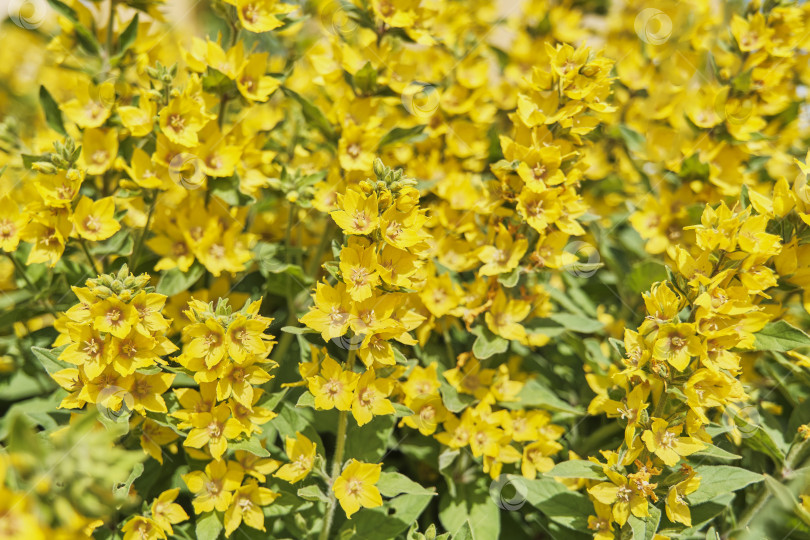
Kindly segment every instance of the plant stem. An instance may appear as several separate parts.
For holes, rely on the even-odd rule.
[[[652,415],[650,417],[650,421],[654,418],[661,418],[665,407],[667,385],[665,380],[664,385],[660,396]]]
[[[21,264],[15,259],[11,253],[2,251],[13,264],[16,269],[21,275],[29,288],[33,291],[36,290],[33,283],[30,280]]]
[[[133,251],[130,263],[130,268],[133,273],[137,266],[144,242],[149,229],[156,205],[157,197],[157,193],[155,189],[152,194],[152,200],[147,215],[146,221]]]
[[[348,411],[341,411],[339,415],[338,422],[335,451],[333,456],[332,465],[331,478],[329,484],[329,501],[326,514],[321,531],[319,535],[319,540],[327,540],[334,517],[337,504],[336,496],[332,487],[335,481],[341,473],[345,450],[346,436],[348,420]],[[354,364],[356,353],[356,348],[351,348],[348,353],[347,366],[347,371],[352,371]]]
[[[285,274],[286,292],[286,300],[288,311],[287,319],[285,326],[290,326],[296,323],[297,319],[292,293],[290,278],[289,274]],[[291,333],[284,332],[272,356],[273,360],[280,364],[284,356],[292,343],[294,337]],[[285,263],[290,264],[291,259],[290,255],[291,233],[294,216],[293,208],[291,208],[289,213],[287,226],[285,233]]]
[[[737,530],[745,530],[751,521],[762,509],[771,497],[771,493],[766,485],[762,485],[758,494],[755,500],[747,509],[742,516],[736,527]]]
[[[116,4],[116,0],[111,0],[110,4],[110,8],[107,26],[106,39],[107,64],[113,56],[113,46],[114,24],[114,19]]]
[[[326,248],[329,244],[333,236],[334,226],[331,220],[330,220],[324,230],[319,244],[314,255],[310,260],[307,269],[307,274],[317,280],[317,274],[321,265],[321,259]]]
[[[102,269],[99,269],[95,260],[91,254],[88,247],[86,242],[84,238],[79,237],[79,242],[90,264],[92,270],[99,275],[103,274]]]

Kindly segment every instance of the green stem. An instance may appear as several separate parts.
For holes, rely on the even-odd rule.
[[[111,0],[110,4],[110,8],[107,27],[106,38],[106,43],[107,61],[109,62],[113,55],[113,46],[114,24],[114,19],[116,3],[116,0]]]
[[[330,220],[325,228],[318,246],[315,253],[309,263],[307,269],[307,274],[317,280],[317,273],[321,265],[321,260],[324,252],[331,241],[334,230],[334,223]]]
[[[294,335],[284,331],[277,346],[273,352],[272,359],[279,364],[283,361],[284,356],[291,345]],[[297,321],[289,274],[285,274],[286,292],[286,300],[288,311],[287,319],[285,326],[289,326],[294,325]],[[294,216],[293,208],[291,208],[285,233],[285,261],[288,265],[291,260],[290,254],[291,234]]]
[[[743,514],[735,529],[740,530],[745,530],[748,526],[753,518],[758,515],[771,496],[771,492],[766,485],[762,485],[754,501]]]
[[[617,422],[611,422],[611,423],[603,425],[587,436],[585,443],[581,448],[577,447],[577,451],[581,456],[586,456],[595,449],[601,448],[603,442],[623,431],[623,427]]]
[[[133,251],[130,263],[130,269],[134,272],[137,266],[144,243],[149,229],[156,205],[157,199],[157,193],[155,189],[152,194],[152,200],[147,215],[146,221]]]
[[[37,291],[30,279],[25,272],[25,270],[19,262],[14,258],[12,254],[4,251],[3,252],[7,257],[13,264],[18,272],[20,273],[27,285],[32,291]]]
[[[91,254],[88,247],[86,242],[83,238],[79,237],[79,242],[82,248],[93,271],[97,273],[97,276],[103,274],[102,269],[99,269],[96,262],[94,258]]]
[[[337,504],[336,496],[332,486],[342,471],[342,466],[344,458],[348,420],[348,411],[341,411],[339,415],[336,439],[336,445],[332,463],[331,479],[329,483],[329,501],[327,509],[327,513],[319,536],[319,540],[327,540],[328,538]],[[347,371],[353,370],[356,353],[356,348],[350,348],[347,361]]]
[[[654,418],[662,418],[663,412],[665,407],[666,399],[666,395],[667,385],[665,380],[664,385],[660,396],[652,415],[650,417],[651,421]]]

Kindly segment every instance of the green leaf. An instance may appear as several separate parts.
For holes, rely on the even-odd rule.
[[[211,513],[204,514],[196,519],[195,535],[198,540],[215,540],[219,537],[223,527],[222,520],[218,512],[209,512]]]
[[[304,391],[299,398],[296,404],[296,407],[300,407],[315,408],[314,404],[315,400],[314,395],[308,391]]]
[[[39,94],[40,102],[44,112],[47,123],[53,130],[64,136],[67,135],[64,125],[61,112],[58,105],[44,85],[41,84]]]
[[[598,320],[583,316],[566,313],[556,313],[549,316],[549,318],[571,331],[581,333],[595,333],[602,329],[604,325],[600,322]]]
[[[126,481],[113,487],[113,494],[120,497],[126,496],[129,492],[132,484],[135,480],[141,476],[144,470],[144,464],[139,462],[134,465],[129,476]]]
[[[605,476],[600,466],[587,460],[568,460],[555,465],[550,471],[544,473],[545,476],[563,478],[579,478],[597,480],[604,480]]]
[[[429,495],[435,495],[434,491],[426,488],[415,482],[402,474],[395,472],[382,472],[378,481],[377,486],[381,494],[385,497],[393,497],[404,493],[408,494]]]
[[[455,535],[466,523],[470,525],[473,537],[477,540],[497,540],[500,532],[500,508],[490,496],[488,487],[490,482],[487,478],[480,478],[474,483],[457,484],[457,493],[454,498],[448,493],[443,493],[440,498],[439,505],[439,519],[446,530]]]
[[[648,291],[653,283],[667,280],[667,273],[666,266],[660,262],[655,260],[647,260],[635,263],[626,281],[627,285],[631,291],[640,294]]]
[[[559,398],[555,392],[543,385],[536,379],[529,379],[525,384],[518,396],[516,402],[504,402],[500,404],[507,408],[528,408],[535,407],[557,412],[563,412],[571,414],[580,415],[584,414],[584,412]]]
[[[48,373],[52,376],[59,371],[67,368],[74,367],[69,364],[58,359],[60,355],[69,345],[64,345],[54,349],[48,349],[40,347],[33,347],[30,349]]]
[[[329,503],[329,499],[321,490],[316,484],[312,484],[298,489],[297,494],[300,497],[308,501],[318,502]]]
[[[623,124],[619,126],[620,134],[628,149],[634,152],[643,152],[645,145],[645,140],[644,136]]]
[[[59,0],[48,0],[48,2],[55,11],[64,16],[74,23],[78,21],[78,15],[74,9],[65,4]]]
[[[476,358],[483,360],[497,354],[505,353],[508,348],[509,342],[505,339],[492,333],[487,327],[481,325],[472,328],[471,333],[478,337],[473,344],[472,351]]]
[[[230,177],[218,178],[208,177],[208,189],[213,196],[216,196],[224,202],[232,206],[246,206],[256,201],[252,196],[245,194],[240,191],[240,182],[237,174]]]
[[[705,449],[691,455],[690,458],[713,459],[723,461],[733,461],[741,458],[741,456],[727,451],[714,445],[708,444]]]
[[[474,401],[474,397],[472,395],[460,393],[442,378],[441,383],[440,391],[443,403],[446,408],[453,413],[457,413],[463,410]]]
[[[688,496],[689,504],[700,504],[711,500],[721,495],[736,491],[754,483],[764,481],[763,475],[742,468],[724,465],[702,465],[694,467],[701,479],[699,489]]]
[[[136,13],[124,31],[120,34],[118,48],[118,56],[122,56],[130,47],[135,41],[137,37],[137,33],[139,21],[139,14]]]
[[[462,525],[452,536],[452,540],[475,540],[475,536],[473,532],[472,527],[469,520],[466,520]]]
[[[654,537],[661,519],[661,511],[656,507],[651,504],[648,507],[649,516],[645,518],[639,518],[633,515],[630,516],[627,523],[632,533],[631,540],[652,540]]]
[[[308,123],[309,123],[324,135],[324,137],[333,142],[337,140],[337,136],[332,126],[322,111],[311,102],[294,91],[282,86],[281,88],[284,93],[297,101],[301,105],[303,114]]]
[[[174,268],[163,273],[156,287],[156,292],[170,297],[187,290],[196,283],[203,274],[205,269],[201,264],[195,263],[189,268],[188,272],[184,273],[177,268]]]
[[[368,60],[365,65],[353,76],[354,86],[360,95],[367,96],[371,95],[377,90],[377,79],[378,73]]]
[[[393,499],[385,501],[382,507],[370,509],[361,509],[358,514],[345,522],[340,531],[334,538],[354,538],[363,539],[386,540],[397,538],[417,520],[432,499],[432,495],[403,494]]]
[[[281,328],[282,333],[283,332],[296,335],[313,334],[317,334],[318,332],[314,330],[307,327],[285,326]]]
[[[386,453],[396,419],[393,415],[375,416],[367,425],[359,426],[352,421],[347,431],[346,457],[370,463],[379,463]]]
[[[764,477],[765,486],[785,509],[792,509],[798,502],[790,488],[781,483],[770,475],[765,474]]]
[[[127,257],[133,252],[134,242],[132,235],[128,230],[120,230],[107,240],[92,244],[89,250],[93,255],[100,256],[115,254],[121,256]]]
[[[521,272],[520,267],[516,267],[513,271],[507,274],[500,275],[497,281],[505,287],[510,288],[514,287],[518,284]]]
[[[731,416],[742,436],[744,445],[769,456],[779,465],[785,460],[786,443],[780,427],[774,428],[768,424],[779,424],[776,420],[765,412],[760,413],[754,405],[750,405],[751,409],[758,415],[754,419],[744,412]]]
[[[255,435],[248,439],[235,442],[229,442],[228,447],[231,450],[242,450],[261,457],[270,457],[270,453],[262,446],[259,435]]]
[[[764,328],[755,334],[755,339],[754,350],[761,351],[770,351],[787,352],[802,347],[810,346],[810,336],[803,331],[785,321],[777,321],[766,324]]]
[[[532,506],[539,510],[554,522],[571,529],[587,532],[588,516],[594,513],[593,505],[587,497],[581,493],[572,491],[557,481],[545,478],[528,480],[521,476],[510,475],[509,478],[514,482],[522,482],[526,489],[526,501]]]
[[[101,50],[101,46],[93,33],[80,23],[74,21],[74,30],[76,34],[76,38],[79,45],[85,49],[89,54],[98,55]]]
[[[410,128],[402,128],[396,127],[392,129],[381,138],[378,146],[378,150],[390,145],[399,143],[404,144],[408,144],[418,142],[425,138],[422,134],[427,125],[418,125]]]
[[[392,404],[395,410],[395,416],[399,418],[402,417],[413,416],[411,415],[416,414],[411,409],[404,405],[400,403],[393,402]]]

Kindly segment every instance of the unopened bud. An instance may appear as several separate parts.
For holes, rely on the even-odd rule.
[[[38,161],[40,162],[34,162],[31,166],[32,170],[45,174],[55,174],[57,171],[56,167],[50,162]]]

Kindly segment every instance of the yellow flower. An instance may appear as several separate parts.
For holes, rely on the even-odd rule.
[[[291,12],[295,7],[294,5],[276,0],[228,0],[228,2],[236,7],[239,19],[245,29],[251,32],[258,33],[266,32],[275,29],[282,25],[282,21],[276,16]]]
[[[127,337],[134,325],[138,324],[138,314],[132,305],[126,304],[117,298],[111,297],[93,305],[90,310],[93,320],[94,327],[100,332],[109,333],[118,338],[123,339]]]
[[[179,435],[169,427],[163,426],[149,419],[145,419],[141,426],[140,444],[145,452],[160,463],[163,464],[163,454],[162,447],[179,438]]]
[[[143,137],[152,132],[156,110],[156,106],[154,102],[150,100],[147,92],[141,92],[137,106],[118,106],[117,111],[121,119],[122,124],[130,131],[130,135],[134,137]]]
[[[653,418],[651,429],[644,431],[642,438],[648,450],[653,453],[668,466],[674,466],[680,458],[702,450],[706,445],[691,437],[680,437],[683,428],[683,424],[669,428],[666,420],[659,418]]]
[[[327,341],[345,334],[349,328],[351,312],[350,299],[344,283],[340,282],[334,287],[326,283],[318,283],[314,294],[315,306],[306,314],[300,318],[300,322],[321,333],[322,338]]]
[[[122,528],[122,532],[124,532],[124,540],[153,540],[161,538],[167,538],[166,534],[156,521],[142,516],[134,516],[127,521]]]
[[[93,175],[99,175],[104,173],[112,167],[118,152],[118,138],[116,130],[86,129],[83,135],[82,146],[82,156],[86,165],[86,173]]]
[[[653,357],[658,360],[666,361],[679,371],[683,371],[688,365],[692,357],[699,356],[705,348],[702,343],[700,337],[695,334],[694,324],[684,323],[670,324],[664,326],[659,330],[653,346]]]
[[[688,478],[676,484],[669,489],[666,500],[666,515],[670,521],[684,524],[687,527],[691,527],[691,513],[688,505],[684,498],[698,489],[700,485],[700,477],[695,475],[694,471],[691,471]]]
[[[27,215],[19,210],[18,204],[6,195],[0,199],[0,205],[4,210],[4,214],[0,219],[0,249],[10,253],[16,251],[18,245],[21,238],[21,233],[28,221]]]
[[[232,501],[233,492],[240,486],[245,473],[236,461],[214,460],[207,464],[204,471],[195,471],[182,475],[183,480],[195,497],[192,502],[196,514],[215,511],[225,512]]]
[[[306,477],[312,469],[316,454],[316,445],[309,439],[297,431],[294,439],[288,436],[285,440],[285,451],[290,462],[280,467],[274,476],[291,483],[295,483]]]
[[[80,200],[74,212],[72,218],[76,231],[80,237],[93,241],[100,241],[109,238],[121,229],[120,222],[113,217],[115,212],[114,197],[108,197],[94,201],[83,196]]]
[[[375,192],[367,197],[359,191],[350,188],[345,194],[337,196],[340,210],[330,212],[331,216],[344,233],[352,235],[368,235],[376,229],[379,221],[377,196]]]
[[[258,53],[250,56],[247,61],[243,64],[241,71],[236,80],[239,91],[246,99],[258,102],[265,102],[272,93],[280,87],[280,82],[272,76],[265,75],[268,61],[268,53]]]
[[[135,372],[127,389],[133,398],[133,406],[136,411],[143,413],[144,411],[159,412],[166,413],[167,409],[165,402],[162,396],[170,387],[175,377],[175,374],[169,373],[158,373],[151,375],[147,375]]]
[[[343,280],[347,285],[346,290],[354,301],[360,302],[372,296],[374,288],[379,283],[379,276],[376,271],[377,261],[374,247],[362,242],[350,241],[348,245],[341,250],[339,267]]]
[[[334,408],[345,412],[352,408],[353,394],[358,382],[359,375],[350,371],[344,371],[336,361],[327,356],[321,364],[321,370],[319,374],[308,379],[310,392],[315,396],[315,408],[319,410],[328,410]]]
[[[235,491],[230,505],[225,513],[224,520],[226,537],[230,536],[242,522],[252,528],[265,531],[264,522],[264,515],[261,508],[270,504],[281,495],[264,487],[259,487],[256,481],[252,480]]]
[[[173,534],[172,524],[177,524],[190,518],[180,504],[174,503],[180,491],[179,487],[162,492],[157,498],[153,500],[151,507],[152,520],[156,522],[165,533],[169,535]]]
[[[487,245],[481,248],[478,253],[478,259],[485,264],[479,270],[480,276],[491,276],[510,272],[517,267],[521,259],[529,247],[527,238],[521,238],[515,241],[513,237],[503,224],[499,224],[495,240],[495,245]]]
[[[183,443],[186,446],[199,449],[206,445],[214,459],[219,460],[227,448],[227,440],[237,438],[242,432],[241,424],[235,419],[231,417],[231,412],[226,404],[222,403],[209,412],[192,413],[190,420],[193,427]]]
[[[604,466],[604,472],[611,481],[600,483],[588,489],[588,493],[601,503],[612,507],[612,517],[621,527],[625,524],[631,513],[636,517],[643,518],[648,516],[648,502],[643,493],[637,490],[634,482],[630,482],[628,478]]]
[[[194,147],[199,143],[198,134],[208,120],[201,109],[201,105],[189,96],[181,95],[171,99],[167,106],[162,109],[159,114],[159,121],[162,132],[171,142],[187,147]]]
[[[82,128],[96,128],[102,125],[109,118],[114,100],[114,86],[104,83],[98,86],[82,81],[76,87],[76,97],[65,103],[60,105],[60,108],[70,120]]]
[[[382,506],[382,499],[376,484],[379,480],[382,465],[365,463],[352,459],[334,483],[333,490],[348,519],[362,507],[371,508]]]
[[[374,369],[370,368],[360,376],[357,382],[354,399],[351,406],[352,413],[359,426],[365,425],[372,420],[373,416],[386,415],[395,413],[393,406],[387,397],[392,391],[392,384],[390,380],[382,378],[376,380]]]

